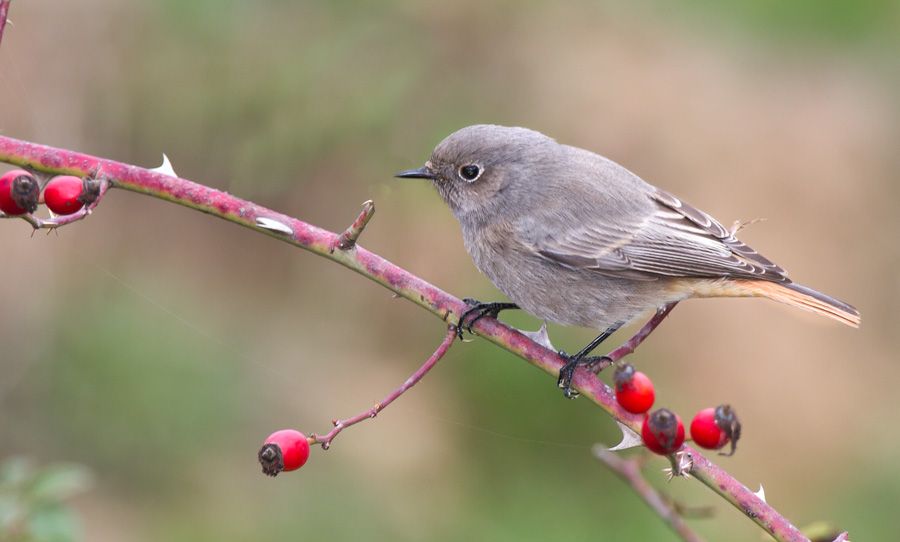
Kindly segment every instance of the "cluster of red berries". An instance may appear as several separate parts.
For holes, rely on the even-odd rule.
[[[614,377],[616,399],[623,409],[634,414],[645,414],[640,435],[646,447],[657,454],[668,455],[678,450],[685,441],[685,428],[680,416],[663,407],[647,415],[656,399],[653,383],[647,375],[634,369],[633,365],[625,364],[617,369]],[[264,442],[258,453],[258,459],[265,474],[273,477],[284,471],[295,471],[306,463],[310,454],[310,439],[300,432],[290,428],[273,432]],[[734,453],[735,445],[740,436],[741,425],[730,405],[721,405],[715,408],[706,408],[697,413],[691,422],[690,433],[693,440],[698,446],[709,449],[719,449],[731,442],[731,451],[729,455]]]
[[[16,168],[0,176],[0,210],[7,215],[15,216],[33,213],[37,208],[39,203],[44,203],[55,215],[69,215],[78,211],[96,198],[95,180],[66,175],[53,177],[41,191],[40,184],[30,172]]]
[[[683,422],[678,415],[667,409],[661,408],[647,415],[655,400],[655,393],[652,381],[646,374],[635,370],[631,364],[624,364],[617,369],[614,376],[615,392],[617,401],[624,410],[636,414],[645,414],[641,431],[642,440],[647,448],[657,454],[668,455],[678,450],[685,441],[685,430]],[[709,449],[720,449],[730,442],[731,448],[729,455],[733,454],[741,432],[741,425],[733,409],[728,405],[721,405],[715,408],[707,408],[700,411],[693,418],[690,428],[691,437],[698,446]]]
[[[272,433],[265,441],[258,453],[258,459],[265,474],[273,477],[283,471],[290,471],[297,470],[305,464],[310,454],[310,446],[308,438],[301,432],[290,429],[284,429]]]

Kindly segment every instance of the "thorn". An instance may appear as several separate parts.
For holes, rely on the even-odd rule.
[[[520,332],[542,346],[551,350],[556,351],[556,349],[551,342],[548,334],[546,320],[537,331],[525,331],[523,330]]]
[[[163,160],[161,165],[155,168],[150,169],[150,171],[177,178],[178,176],[175,172],[168,158],[164,152],[163,155]]]
[[[288,226],[283,223],[276,220],[264,217],[257,217],[255,222],[258,227],[272,231],[288,235],[293,235],[293,230]]]
[[[636,432],[626,425],[617,420],[616,423],[622,433],[622,439],[620,443],[608,449],[611,451],[619,451],[641,446],[642,444],[641,437]]]
[[[760,500],[767,503],[765,491],[762,485],[761,483],[758,491],[754,493]]]
[[[667,481],[671,481],[674,477],[679,476],[683,477],[687,479],[691,478],[690,472],[691,472],[693,465],[693,459],[689,452],[677,452],[674,457],[670,456],[670,459],[672,466],[663,469],[663,471],[666,475]]]

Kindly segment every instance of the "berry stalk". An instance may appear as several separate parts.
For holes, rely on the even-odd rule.
[[[336,436],[344,429],[361,422],[375,417],[401,395],[420,381],[437,363],[447,352],[457,335],[456,326],[450,326],[443,340],[434,352],[419,369],[414,372],[405,382],[373,407],[354,416],[343,420],[337,420],[333,421],[334,428],[328,433],[324,435],[312,434],[309,438],[310,443],[316,443],[321,444],[322,448],[327,450]]]

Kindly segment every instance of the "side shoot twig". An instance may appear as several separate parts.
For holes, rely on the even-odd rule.
[[[447,352],[456,337],[456,327],[451,325],[443,340],[434,352],[419,369],[414,372],[405,382],[373,407],[350,418],[342,420],[336,420],[332,421],[334,428],[325,435],[311,434],[308,438],[310,444],[321,444],[323,449],[328,449],[336,436],[344,429],[368,419],[374,418],[380,412],[410,388],[419,382],[437,363]]]
[[[638,494],[653,511],[657,513],[678,536],[686,542],[704,542],[701,538],[687,525],[673,504],[669,502],[644,478],[639,461],[634,458],[624,458],[602,445],[597,444],[592,449],[594,456],[621,478]]]

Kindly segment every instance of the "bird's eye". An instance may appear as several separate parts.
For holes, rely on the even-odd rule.
[[[459,168],[459,174],[461,178],[468,182],[473,182],[479,177],[482,172],[481,168],[477,165],[473,164],[463,166]]]

